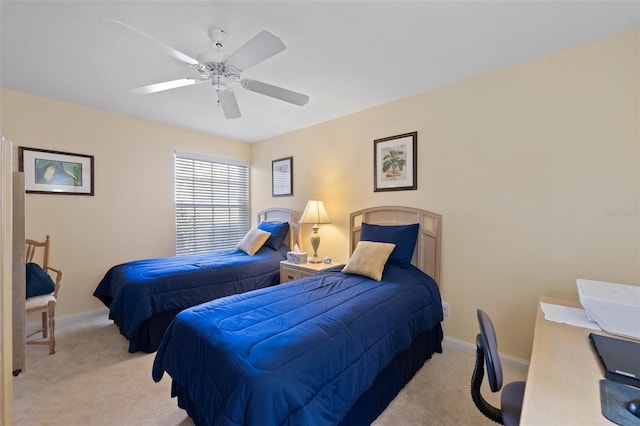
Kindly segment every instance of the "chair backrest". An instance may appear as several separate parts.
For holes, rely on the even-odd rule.
[[[503,380],[503,374],[498,350],[495,330],[492,322],[488,314],[478,308],[477,314],[480,330],[481,342],[485,360],[487,376],[490,386],[491,392],[497,392],[502,388]]]
[[[497,344],[495,332],[491,318],[483,311],[478,308],[477,313],[480,328],[480,332],[476,337],[476,356],[475,365],[471,380],[471,393],[472,399],[475,405],[481,413],[491,420],[500,424],[504,424],[501,409],[492,405],[484,399],[481,393],[482,382],[485,374],[485,364],[490,386],[492,392],[496,392],[502,388],[502,370],[500,360],[498,356]]]
[[[46,235],[45,241],[41,242],[34,240],[30,239],[26,239],[26,262],[30,263],[32,262],[37,263],[46,271],[49,266],[49,261],[50,239],[49,235]],[[43,252],[41,260],[39,259],[35,259],[38,248],[43,248]]]
[[[44,242],[34,241],[36,240],[26,239],[26,262],[28,263],[32,262],[40,264],[43,270],[53,278],[54,282],[54,297],[57,299],[62,276],[62,270],[54,268],[49,265],[50,241],[49,235],[46,235]],[[42,251],[42,258],[36,255],[38,251]]]

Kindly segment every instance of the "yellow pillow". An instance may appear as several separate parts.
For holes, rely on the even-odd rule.
[[[374,242],[368,241],[359,241],[357,246],[348,262],[342,270],[342,272],[347,273],[360,275],[368,277],[377,281],[381,280],[384,267],[391,253],[395,249],[395,244],[389,243]]]
[[[260,229],[254,228],[249,231],[245,236],[237,245],[237,249],[243,251],[249,255],[252,256],[261,248],[270,236],[270,232],[265,231]]]

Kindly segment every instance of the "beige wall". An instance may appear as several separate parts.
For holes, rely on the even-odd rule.
[[[225,140],[93,109],[5,89],[0,90],[0,132],[14,143],[16,153],[15,166],[17,171],[17,147],[22,146],[93,155],[95,159],[95,196],[26,194],[26,233],[29,238],[42,239],[48,233],[52,240],[51,264],[62,269],[64,274],[57,314],[66,315],[92,310],[103,305],[91,295],[109,266],[134,259],[175,255],[175,230],[173,164],[175,150],[235,159],[251,162],[251,145]]]
[[[486,309],[494,319],[499,335],[501,351],[523,359],[529,358],[537,299],[541,295],[577,299],[576,277],[634,284],[640,283],[640,205],[639,70],[640,31],[634,31],[554,54],[456,84],[255,144],[252,153],[252,203],[255,208],[280,205],[302,210],[308,198],[322,199],[334,223],[321,226],[320,254],[345,259],[348,248],[347,232],[349,212],[374,205],[407,205],[443,214],[443,264],[441,288],[444,300],[451,304],[451,315],[444,323],[446,335],[472,343],[477,332],[476,308]],[[418,130],[418,191],[373,193],[373,139]],[[270,173],[271,159],[294,156],[294,197],[271,198]],[[305,226],[304,242],[308,242],[309,226]]]

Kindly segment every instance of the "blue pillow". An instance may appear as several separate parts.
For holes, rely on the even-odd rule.
[[[266,222],[262,221],[257,228],[271,233],[271,235],[264,245],[273,249],[278,250],[283,243],[289,230],[289,222]]]
[[[49,294],[54,292],[55,284],[49,275],[36,263],[26,263],[26,298]]]
[[[360,241],[372,241],[397,244],[395,248],[387,261],[403,266],[410,265],[418,235],[419,224],[401,225],[395,225],[387,226],[362,223]]]

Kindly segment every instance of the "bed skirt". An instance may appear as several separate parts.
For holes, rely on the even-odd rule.
[[[128,352],[134,353],[139,351],[149,353],[156,352],[161,342],[165,332],[171,322],[182,309],[175,310],[153,314],[150,318],[142,322],[135,339],[130,340]],[[121,329],[121,335],[126,336]]]
[[[360,397],[345,417],[340,424],[344,426],[369,425],[382,413],[401,390],[432,355],[437,352],[442,353],[443,332],[440,323],[430,331],[423,333],[416,337],[409,349],[397,355],[377,376],[372,386],[364,393]],[[206,419],[193,417],[200,412],[194,407],[187,393],[183,389],[180,384],[172,380],[171,397],[177,397],[178,406],[186,411],[196,425],[207,425]]]
[[[442,326],[438,323],[435,328],[429,332],[423,333],[416,338],[409,349],[397,355],[378,375],[372,386],[362,395],[348,413],[340,424],[344,426],[369,425],[383,412],[400,391],[435,352],[442,353],[441,343],[443,338]]]

